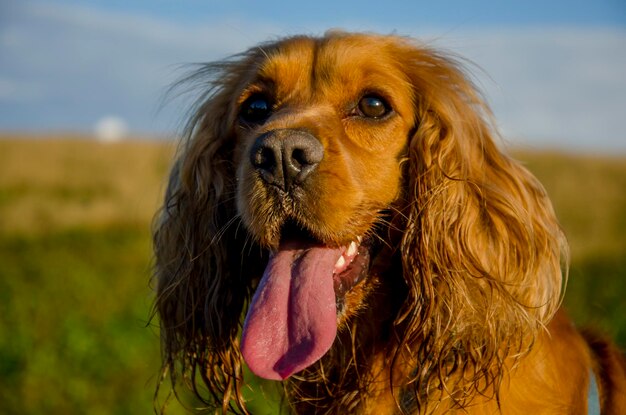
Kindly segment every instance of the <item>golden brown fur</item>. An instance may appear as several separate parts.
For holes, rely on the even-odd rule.
[[[444,413],[457,410],[472,414],[585,413],[590,369],[598,376],[604,414],[626,413],[624,360],[613,347],[593,336],[586,341],[559,310],[568,248],[543,187],[528,171],[499,150],[489,111],[455,60],[402,37],[331,32],[320,38],[294,37],[262,45],[224,62],[208,64],[185,82],[197,81],[206,88],[186,129],[187,139],[176,162],[154,236],[158,290],[156,308],[161,319],[165,371],[170,371],[174,384],[187,383],[208,405],[221,411],[246,412],[241,390],[244,383],[239,339],[242,318],[270,254],[278,248],[286,221],[294,222],[316,240],[328,246],[343,246],[360,237],[374,239],[368,276],[346,293],[338,318],[338,333],[333,346],[321,360],[285,381],[286,398],[295,413],[342,414]],[[259,177],[249,159],[256,139],[264,133],[288,129],[308,132],[322,144],[325,157],[294,193],[281,196]],[[241,122],[242,105],[255,96],[269,97],[272,109],[259,123]],[[379,120],[355,111],[361,97],[373,95],[389,105],[390,113]]]

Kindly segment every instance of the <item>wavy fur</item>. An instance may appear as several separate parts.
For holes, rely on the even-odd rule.
[[[286,397],[294,413],[442,413],[463,409],[466,413],[527,412],[539,408],[567,408],[572,413],[586,401],[569,389],[584,390],[591,369],[601,373],[586,342],[557,314],[566,273],[567,245],[543,187],[528,171],[497,148],[490,112],[456,60],[409,39],[392,36],[330,32],[321,38],[293,37],[262,45],[224,62],[207,64],[182,82],[204,90],[194,108],[170,179],[164,204],[156,222],[154,236],[157,295],[155,307],[161,323],[164,376],[168,372],[174,386],[184,383],[209,407],[222,412],[247,412],[242,394],[243,364],[238,338],[244,313],[272,250],[276,248],[282,223],[274,202],[259,186],[246,162],[251,139],[270,128],[308,128],[323,143],[331,165],[320,164],[318,176],[328,171],[336,174],[315,178],[320,204],[302,204],[308,214],[292,215],[322,242],[338,246],[360,235],[368,235],[380,245],[372,254],[369,278],[345,296],[346,309],[333,347],[320,361],[285,382]],[[365,65],[373,55],[389,80],[385,90],[402,120],[376,124],[334,117],[335,109],[298,91],[326,84],[320,95],[331,102],[359,86],[360,78],[372,80],[341,63],[345,57],[356,66]],[[238,116],[243,101],[261,88],[270,89],[280,103],[265,126],[240,126]],[[537,360],[558,373],[561,367],[564,378],[552,384],[537,366]],[[624,406],[624,394],[601,392],[614,401],[604,403],[606,408]],[[309,79],[292,75],[306,65],[316,68]],[[388,180],[382,182],[357,166],[369,165]],[[610,385],[624,384],[623,372],[613,370]],[[346,75],[340,87],[332,87],[332,75]],[[533,385],[545,383],[545,394],[532,394]],[[325,191],[330,187],[343,191],[343,200]],[[385,139],[384,151],[369,152]],[[561,343],[569,345],[570,352],[559,353]],[[574,377],[580,378],[580,384],[566,385]],[[355,150],[347,140],[363,144]],[[293,89],[282,91],[283,83]]]

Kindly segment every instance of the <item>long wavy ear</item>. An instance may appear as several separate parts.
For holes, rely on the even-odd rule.
[[[246,232],[240,228],[234,200],[234,170],[232,154],[235,140],[232,128],[234,117],[233,102],[239,94],[242,80],[253,65],[251,56],[243,56],[231,61],[206,65],[189,77],[182,81],[184,85],[195,84],[206,91],[200,98],[185,130],[186,138],[171,173],[164,204],[156,220],[153,238],[155,255],[155,277],[157,288],[155,309],[160,318],[164,375],[169,372],[174,391],[181,380],[209,407],[234,410],[233,405],[245,412],[240,391],[242,368],[237,338],[243,308],[250,294],[248,269],[255,269],[253,258],[242,259]],[[210,393],[202,392],[201,384]]]
[[[441,397],[462,384],[471,385],[478,390],[464,390],[451,397],[460,405],[476,393],[497,393],[497,386],[506,358],[520,355],[529,349],[538,330],[549,321],[560,304],[562,284],[562,260],[567,257],[567,246],[545,191],[538,181],[522,166],[502,153],[494,143],[490,112],[455,61],[428,49],[412,48],[403,52],[403,59],[415,92],[416,131],[409,144],[405,221],[406,227],[402,243],[403,263],[409,298],[397,321],[404,331],[401,340],[418,348],[419,369],[414,383],[422,397],[438,388]]]

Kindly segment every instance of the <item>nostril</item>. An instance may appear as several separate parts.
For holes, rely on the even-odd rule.
[[[283,188],[284,183],[281,154],[281,144],[279,139],[275,135],[271,134],[265,134],[257,138],[251,150],[250,157],[251,164],[265,182]]]
[[[320,142],[315,137],[308,135],[303,134],[296,136],[284,145],[286,150],[289,162],[299,169],[318,164],[321,160],[323,156],[323,148]]]
[[[266,147],[260,147],[254,154],[253,161],[253,165],[257,168],[268,170],[273,169],[277,162],[273,149]]]
[[[298,184],[303,183],[306,178],[313,172],[322,159],[324,150],[322,144],[313,136],[307,133],[299,132],[286,141],[283,154],[285,167],[284,166],[285,177],[288,181],[290,185],[294,183]]]
[[[305,149],[295,148],[292,152],[291,158],[293,162],[294,167],[295,167],[299,170],[301,170],[303,166],[310,164],[307,158]]]

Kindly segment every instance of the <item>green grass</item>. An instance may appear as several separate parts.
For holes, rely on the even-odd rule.
[[[159,346],[158,329],[148,322],[153,293],[148,283],[150,276],[150,238],[147,229],[134,229],[126,227],[97,230],[72,229],[36,237],[13,236],[0,239],[0,344],[0,407],[3,414],[145,414],[153,412],[153,396],[159,373]],[[266,395],[277,397],[272,385],[264,385],[265,396],[248,393],[254,415],[274,414],[275,403],[264,401]],[[172,399],[167,410],[169,414],[184,413],[179,404]],[[158,404],[165,402],[168,386],[166,382]]]
[[[626,276],[626,160],[622,157],[579,155],[546,152],[525,154],[520,157],[545,186],[552,200],[571,247],[571,267],[564,305],[578,325],[598,328],[613,338],[622,348],[626,349]]]
[[[0,404],[3,413],[18,414],[88,413],[93,414],[131,414],[150,413],[156,376],[158,372],[159,342],[156,330],[146,327],[152,294],[148,284],[150,253],[149,239],[146,229],[113,228],[101,231],[67,230],[37,237],[19,236],[0,238]]]
[[[581,326],[587,326],[595,328],[608,335],[620,345],[622,350],[626,350],[626,302],[624,298],[626,291],[626,257],[599,257],[573,263],[570,272],[570,280],[566,293],[565,306],[572,318]]]
[[[150,414],[153,410],[153,396],[159,373],[160,359],[158,329],[147,325],[154,293],[149,285],[151,260],[150,221],[156,209],[172,154],[173,145],[153,142],[130,142],[107,145],[86,140],[0,140],[0,414]],[[606,158],[544,153],[517,154],[546,185],[572,246],[572,264],[565,305],[578,324],[589,324],[608,333],[624,348],[626,344],[626,227],[626,164],[623,158]],[[258,415],[275,413],[267,402],[273,400],[272,386],[265,385],[268,395],[255,395],[253,414]],[[184,412],[174,401],[167,410],[171,415]]]

